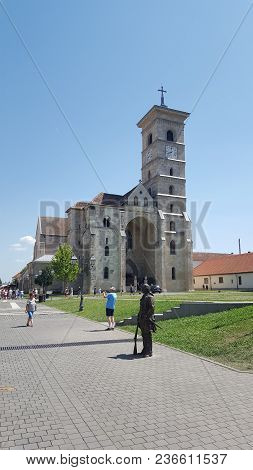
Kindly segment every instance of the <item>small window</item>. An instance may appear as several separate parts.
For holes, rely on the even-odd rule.
[[[151,132],[148,136],[148,146],[152,144],[152,134]]]
[[[173,136],[173,132],[170,130],[168,130],[167,133],[167,141],[173,141],[174,140]]]
[[[242,276],[238,276],[238,281],[239,285],[242,285]]]
[[[148,190],[148,192],[152,197],[152,191],[150,187]]]
[[[109,277],[109,271],[108,267],[105,267],[104,270],[104,279],[108,279]]]
[[[110,227],[110,218],[109,217],[105,217],[103,220],[103,226],[106,227]]]
[[[147,197],[144,197],[144,206],[147,207],[148,205],[148,201]]]
[[[176,247],[175,242],[173,239],[170,243],[170,253],[171,255],[175,255],[176,253]]]
[[[105,256],[109,256],[109,246],[105,246]]]
[[[105,244],[108,245],[108,238],[106,238]]]
[[[223,282],[223,277],[219,277],[219,283],[222,284]]]
[[[173,213],[174,208],[173,204],[170,204],[170,212]]]
[[[171,185],[169,188],[169,194],[172,195],[174,194],[174,187]]]
[[[176,222],[172,221],[170,223],[170,231],[175,231],[175,223]]]
[[[136,195],[134,198],[134,206],[138,206],[138,198]]]
[[[173,176],[173,172],[174,174],[173,169],[174,168],[170,168],[170,172],[169,170],[170,176]]]
[[[151,177],[151,172],[149,170],[148,174],[148,178],[150,181]]]
[[[204,278],[204,284],[208,284],[209,283],[209,279],[208,278]]]
[[[176,280],[176,268],[174,267],[172,267],[172,280]]]

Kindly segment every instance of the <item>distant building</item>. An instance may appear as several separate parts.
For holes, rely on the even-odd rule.
[[[253,253],[244,253],[246,254],[216,256],[205,261],[193,269],[194,289],[209,289],[213,290],[230,289],[253,290]]]
[[[40,258],[41,256],[54,254],[58,250],[59,245],[67,242],[68,234],[68,225],[69,223],[68,218],[52,217],[39,217],[38,219],[36,233],[35,238],[34,253],[33,260]]]
[[[34,287],[40,288],[36,283],[36,278],[49,264],[52,260],[53,256],[61,244],[68,242],[68,227],[69,223],[68,218],[52,217],[39,217],[38,219],[36,231],[33,260],[27,264],[27,266],[17,275],[15,275],[15,283],[20,290],[24,290],[26,292],[31,291]],[[48,286],[48,290],[52,290],[55,292],[61,292],[63,284],[62,281],[54,280],[52,286]]]

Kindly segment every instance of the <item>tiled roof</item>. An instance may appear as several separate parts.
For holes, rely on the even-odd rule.
[[[68,218],[52,217],[40,217],[41,225],[41,234],[46,235],[63,236],[67,236],[68,232],[68,225],[69,223]]]
[[[220,253],[202,252],[193,252],[193,253],[192,257],[193,261],[206,261],[207,259],[216,257],[220,256],[224,256],[227,254],[225,253]]]
[[[202,263],[198,266],[193,269],[193,276],[214,275],[240,273],[253,272],[253,253],[244,253],[246,254],[232,255],[227,255],[215,257],[207,260]]]
[[[91,203],[105,205],[109,205],[116,206],[121,205],[122,197],[121,195],[118,195],[106,193],[100,192],[102,193],[100,193],[92,199]]]

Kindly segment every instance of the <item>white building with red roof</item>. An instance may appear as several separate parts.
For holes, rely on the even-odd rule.
[[[230,289],[253,290],[253,253],[235,254],[220,256],[215,256],[208,259],[193,269],[194,287],[196,289],[212,289],[210,290],[219,289]]]

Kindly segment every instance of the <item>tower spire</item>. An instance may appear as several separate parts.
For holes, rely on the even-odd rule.
[[[165,106],[166,108],[166,105],[164,103],[164,93],[167,93],[167,91],[163,89],[163,87],[161,84],[161,89],[158,89],[159,92],[161,92],[161,106]]]

